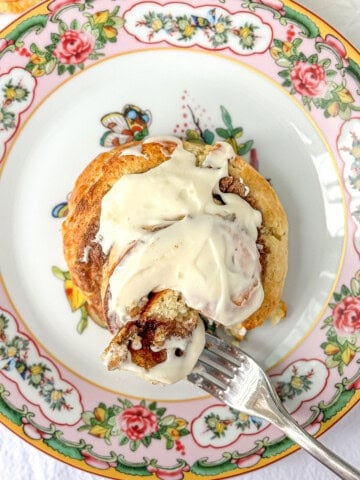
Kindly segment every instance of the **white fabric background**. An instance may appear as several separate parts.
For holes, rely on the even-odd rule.
[[[102,480],[102,478],[73,468],[46,455],[28,444],[0,425],[0,480]],[[245,480],[264,480],[268,479],[285,480],[330,480],[338,478],[303,451],[299,451],[267,467],[240,477]],[[360,49],[360,0],[299,0],[300,3],[316,13],[350,40],[356,48]],[[360,468],[360,406],[358,405],[332,428],[321,437],[321,441],[349,462]],[[0,29],[15,17],[8,15],[0,15]]]

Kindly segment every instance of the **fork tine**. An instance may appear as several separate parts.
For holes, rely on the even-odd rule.
[[[210,351],[219,356],[223,359],[225,359],[232,364],[238,367],[242,366],[247,360],[247,358],[240,349],[229,344],[223,340],[208,333],[206,333],[205,336],[206,342],[206,346],[203,352]]]
[[[238,368],[238,366],[233,363],[222,356],[221,353],[205,348],[199,357],[199,361],[204,364],[213,368],[231,378],[233,378],[235,373]]]
[[[223,388],[218,386],[214,381],[207,378],[197,371],[192,371],[187,377],[188,380],[200,388],[216,398],[223,401]]]
[[[201,355],[198,361],[198,367],[199,365],[198,373],[205,374],[210,379],[216,383],[220,388],[225,389],[227,386],[229,381],[234,378],[234,374],[230,371],[223,371],[219,369],[219,365],[215,363],[213,364],[209,360],[206,355]]]
[[[188,378],[191,381],[218,398],[222,399],[230,384],[242,363],[239,359],[240,357],[237,350],[212,335],[206,334],[206,345],[199,358],[195,368]]]

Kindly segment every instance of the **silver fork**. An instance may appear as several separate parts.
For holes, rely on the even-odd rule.
[[[360,480],[360,471],[351,466],[315,439],[296,423],[282,405],[278,396],[272,387],[267,376],[260,366],[251,357],[241,350],[212,335],[207,333],[205,347],[192,373],[188,376],[188,380],[228,405],[249,415],[260,417],[270,422],[281,430],[291,439],[342,479],[347,480]]]

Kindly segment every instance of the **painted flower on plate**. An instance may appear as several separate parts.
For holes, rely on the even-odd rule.
[[[320,64],[311,64],[301,61],[297,61],[291,71],[290,76],[294,89],[300,94],[309,97],[315,97],[323,95],[325,92],[327,87],[325,70]]]
[[[119,428],[124,432],[129,439],[134,440],[139,440],[154,433],[158,430],[158,423],[156,415],[148,409],[140,405],[138,405],[126,409],[121,412],[118,417],[117,420]]]
[[[61,35],[60,40],[53,53],[62,64],[80,64],[84,62],[92,51],[95,43],[95,38],[90,33],[74,30],[67,30]]]
[[[360,330],[360,298],[358,297],[347,296],[340,301],[333,309],[333,324],[336,329],[339,333],[346,334],[352,334]]]
[[[349,286],[343,284],[338,292],[333,295],[335,302],[329,304],[332,311],[330,315],[324,320],[323,328],[327,328],[326,339],[321,345],[326,356],[326,365],[330,368],[338,368],[339,373],[343,375],[345,366],[349,365],[353,361],[360,349],[359,341],[360,339],[360,271],[358,271],[351,280]]]

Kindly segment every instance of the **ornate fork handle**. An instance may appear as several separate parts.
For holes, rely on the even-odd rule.
[[[282,405],[280,401],[266,377],[262,381],[268,383],[268,389],[261,385],[262,393],[258,392],[257,397],[254,401],[253,411],[253,415],[259,416],[268,421],[280,429],[292,440],[343,480],[360,480],[360,472],[342,459],[332,451],[312,437],[307,431],[300,427]],[[249,405],[247,408],[249,414]]]
[[[199,358],[198,362],[193,371],[188,377],[191,382],[232,407],[247,414],[262,418],[279,428],[288,437],[341,478],[345,480],[360,480],[360,471],[350,465],[326,447],[316,440],[307,432],[299,426],[283,406],[268,377],[264,371],[253,358],[238,348],[228,344],[222,340],[207,333],[206,338],[206,346]]]

